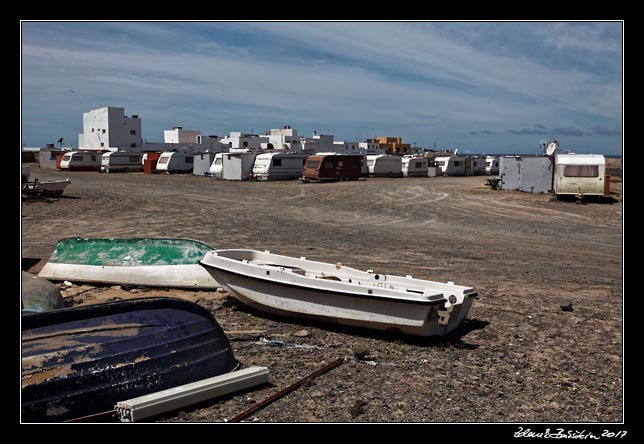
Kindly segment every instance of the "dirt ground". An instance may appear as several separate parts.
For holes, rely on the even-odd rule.
[[[268,366],[272,384],[164,416],[158,421],[222,422],[341,356],[344,363],[249,417],[247,421],[278,422],[623,422],[623,277],[623,219],[621,178],[611,179],[613,198],[580,204],[558,200],[549,195],[488,190],[484,177],[377,179],[323,184],[290,182],[230,182],[185,175],[106,174],[41,170],[32,164],[32,179],[72,179],[63,198],[22,201],[22,251],[24,267],[37,273],[61,238],[75,236],[104,237],[186,237],[201,240],[217,248],[252,248],[377,271],[476,287],[479,295],[462,327],[443,338],[419,338],[276,317],[249,310],[223,292],[123,289],[116,287],[76,286],[64,291],[68,305],[155,295],[184,297],[210,309],[229,336],[236,358],[245,366]],[[317,347],[313,348],[268,347],[257,342],[261,337]],[[574,311],[563,311],[561,306],[571,304]],[[304,337],[292,335],[306,329]]]

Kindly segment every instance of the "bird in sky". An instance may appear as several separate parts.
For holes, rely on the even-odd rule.
[[[70,88],[69,92],[74,93],[75,93],[75,91],[71,89]]]

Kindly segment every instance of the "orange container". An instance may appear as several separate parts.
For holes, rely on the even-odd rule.
[[[158,159],[154,159],[146,158],[144,162],[144,174],[152,174],[152,173],[156,168],[156,164],[157,166]]]

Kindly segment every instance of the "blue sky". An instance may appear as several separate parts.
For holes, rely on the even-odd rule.
[[[150,141],[163,141],[163,130],[178,126],[221,136],[236,131],[260,133],[289,124],[308,137],[314,132],[336,135],[336,140],[354,141],[377,136],[402,136],[404,141],[426,147],[454,148],[471,153],[538,153],[539,140],[557,136],[562,148],[584,153],[620,154],[622,150],[622,50],[623,24],[619,22],[22,22],[22,144],[40,147],[64,137],[65,145],[77,147],[83,112],[105,106],[123,106],[127,115],[138,114],[142,119],[143,137]]]

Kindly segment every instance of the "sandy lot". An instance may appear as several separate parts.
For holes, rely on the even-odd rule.
[[[195,238],[219,248],[254,248],[388,273],[474,286],[480,294],[462,328],[443,338],[417,338],[280,318],[251,311],[223,293],[158,290],[147,291],[102,287],[76,286],[66,291],[68,305],[151,295],[180,296],[209,308],[229,335],[237,359],[245,366],[269,366],[273,384],[165,416],[160,421],[224,421],[341,356],[346,359],[342,365],[249,417],[248,422],[615,422],[623,420],[622,250],[623,224],[621,178],[612,178],[613,200],[580,204],[559,201],[548,195],[493,191],[484,187],[485,177],[381,179],[323,184],[232,182],[182,175],[107,174],[40,170],[32,165],[32,179],[72,179],[63,199],[22,200],[22,258],[48,258],[58,239],[71,236],[118,237],[166,236]],[[319,347],[310,349],[261,346],[256,342],[260,337]],[[36,273],[45,262],[26,261]],[[292,333],[305,329],[311,335],[297,338]],[[573,303],[573,312],[561,311],[561,305]]]

